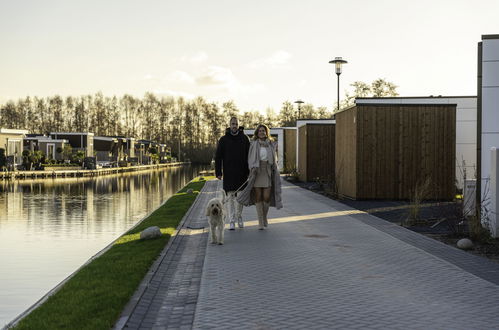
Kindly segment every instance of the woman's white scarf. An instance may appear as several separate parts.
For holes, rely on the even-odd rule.
[[[275,155],[274,144],[270,141],[267,138],[263,143],[258,140],[253,140],[250,145],[248,156],[248,166],[250,170],[253,168],[258,168],[260,165],[260,147],[263,146],[267,149],[267,155],[269,164],[273,165],[275,162]]]

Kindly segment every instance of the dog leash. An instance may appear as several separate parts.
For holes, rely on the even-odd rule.
[[[249,179],[249,177],[238,189],[234,191],[234,195],[238,193],[243,187],[247,182],[248,184]],[[226,193],[223,189],[222,191],[223,191],[225,196],[227,196],[227,191]]]
[[[234,190],[234,194],[238,194],[236,193],[239,192],[244,185],[249,181],[249,177],[235,192]]]

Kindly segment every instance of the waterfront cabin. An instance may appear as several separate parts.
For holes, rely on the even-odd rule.
[[[135,138],[125,138],[126,140],[125,144],[125,148],[124,150],[127,157],[127,160],[132,157],[135,157]]]
[[[23,140],[27,133],[28,135],[28,130],[14,129],[0,128],[0,148],[3,149],[7,160],[6,164],[7,168],[11,170],[16,169],[18,165],[22,164],[22,160]]]
[[[64,156],[62,152],[58,152],[63,150],[66,144],[69,144],[69,141],[65,139],[52,139],[51,137],[44,135],[28,134],[24,139],[24,150],[28,150],[32,152],[38,150],[42,152],[46,159],[50,159],[59,161],[64,160]]]
[[[94,151],[96,159],[96,163],[103,166],[107,167],[116,166],[117,164],[119,153],[120,153],[118,145],[118,138],[99,136],[94,136],[93,140],[94,142]]]
[[[119,152],[117,157],[119,162],[123,162],[124,161],[129,162],[133,162],[135,158],[135,138],[131,138],[123,136],[108,136],[106,137],[112,138],[116,138],[118,141],[118,148]]]
[[[160,163],[166,163],[171,162],[171,149],[165,144],[158,144],[158,150],[160,159],[159,160]]]
[[[75,151],[83,151],[86,157],[94,157],[94,133],[86,132],[77,132],[73,133],[65,132],[51,132],[49,136],[53,139],[63,139],[68,140],[74,152]]]
[[[138,140],[137,143],[141,145],[141,149],[140,150],[142,153],[141,161],[139,156],[139,162],[144,165],[147,165],[152,164],[152,156],[151,152],[150,152],[152,148],[156,149],[156,151],[159,155],[160,150],[159,149],[159,143],[150,140],[146,140],[142,139],[143,140]]]
[[[132,165],[138,165],[147,164],[145,157],[146,147],[144,143],[140,141],[144,141],[142,140],[136,140],[134,144],[134,151],[135,157],[133,157],[131,161]]]

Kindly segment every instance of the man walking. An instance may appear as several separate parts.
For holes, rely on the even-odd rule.
[[[238,203],[236,199],[236,191],[246,182],[249,173],[248,164],[248,154],[250,143],[248,136],[244,134],[243,127],[238,127],[238,120],[235,116],[230,119],[229,128],[226,129],[226,134],[220,138],[217,147],[215,158],[215,169],[216,175],[219,180],[223,179],[223,188],[227,195],[228,203],[228,214],[230,221],[230,230],[235,230],[235,221],[237,220],[239,228],[244,228],[242,217],[242,204]]]

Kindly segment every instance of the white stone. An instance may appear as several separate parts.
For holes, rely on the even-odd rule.
[[[192,194],[193,192],[194,191],[190,188],[185,192],[188,194]]]
[[[147,228],[140,233],[140,239],[150,239],[160,237],[162,234],[159,227],[155,226],[153,226]]]
[[[473,244],[471,240],[466,238],[462,238],[464,239],[460,239],[457,243],[457,247],[461,249],[466,250],[471,249],[473,246]]]

